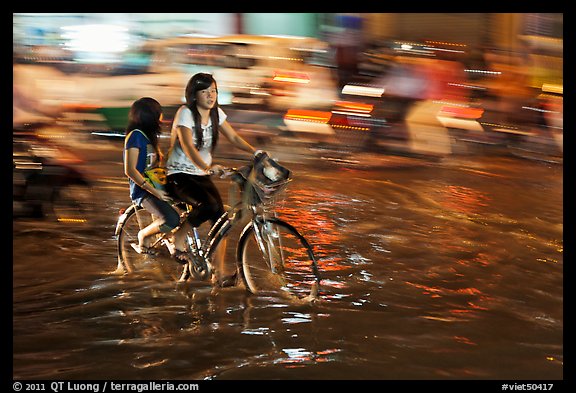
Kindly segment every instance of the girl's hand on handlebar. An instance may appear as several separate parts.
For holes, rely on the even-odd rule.
[[[234,173],[230,168],[224,167],[220,165],[216,164],[211,167],[209,171],[209,175],[213,176],[219,176],[220,178],[224,178],[228,177]]]
[[[215,176],[213,175],[220,176],[221,176],[224,171],[224,169],[221,165],[215,164],[210,167],[207,172],[209,176]]]
[[[235,172],[235,168],[231,168],[223,167],[223,172],[220,178],[227,178],[234,174]]]

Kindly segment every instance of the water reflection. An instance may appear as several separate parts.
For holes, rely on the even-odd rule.
[[[343,170],[337,167],[319,174],[305,166],[294,165],[296,176],[278,213],[301,230],[314,246],[322,272],[321,301],[314,305],[293,304],[274,294],[251,296],[242,288],[214,289],[200,282],[179,286],[162,274],[160,266],[152,264],[138,274],[123,276],[109,274],[115,265],[114,222],[120,202],[106,204],[94,228],[45,223],[14,222],[14,378],[217,379],[325,379],[562,378],[563,361],[563,264],[561,172],[545,166],[530,165],[531,179],[525,179],[526,164],[492,158],[463,165],[440,164],[395,170]],[[108,189],[114,178],[98,183],[98,190],[118,202],[126,199],[125,189]],[[341,185],[343,174],[347,174],[346,188]],[[487,182],[485,178],[499,178],[499,182]],[[502,361],[515,367],[501,368]]]
[[[471,188],[451,185],[447,185],[444,191],[439,195],[439,199],[443,205],[443,207],[449,210],[455,210],[464,213],[473,213],[478,212],[479,208],[484,206],[488,206],[490,200],[486,195]]]

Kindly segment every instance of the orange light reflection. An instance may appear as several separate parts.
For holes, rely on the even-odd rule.
[[[274,75],[273,80],[279,82],[284,82],[293,83],[306,84],[310,82],[310,78],[307,74],[303,73],[291,72],[280,72],[276,71]]]
[[[286,120],[296,120],[316,122],[322,123],[326,123],[330,120],[331,114],[330,112],[319,111],[309,110],[289,109],[283,118]]]
[[[303,189],[293,189],[290,194],[299,197],[290,197],[289,203],[277,204],[276,209],[277,215],[291,222],[298,223],[295,227],[310,241],[318,260],[318,266],[321,271],[337,271],[351,269],[344,264],[345,260],[340,254],[337,248],[341,241],[338,230],[336,229],[335,224],[328,216],[329,209],[315,206],[311,206],[319,201],[320,196],[312,191]]]
[[[448,185],[444,190],[442,197],[438,199],[443,206],[448,209],[458,211],[464,213],[477,213],[481,207],[488,206],[488,202],[490,199],[484,194],[475,189],[459,186]]]
[[[362,103],[345,101],[340,101],[336,103],[336,110],[349,111],[363,113],[371,113],[373,110],[374,106],[375,105]]]

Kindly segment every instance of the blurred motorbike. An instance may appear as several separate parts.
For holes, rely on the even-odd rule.
[[[38,123],[28,124],[13,131],[13,219],[30,218],[39,218],[61,222],[86,222],[92,204],[91,192],[93,184],[88,175],[81,167],[83,160],[69,150],[58,144],[47,132],[43,131],[53,125]]]

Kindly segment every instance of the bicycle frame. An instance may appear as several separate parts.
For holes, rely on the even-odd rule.
[[[238,202],[236,205],[230,208],[224,213],[220,217],[210,229],[200,249],[207,259],[216,250],[221,241],[225,238],[228,233],[242,217],[242,210],[243,212],[242,202]],[[252,221],[247,224],[247,226],[252,225]],[[254,214],[252,219],[254,219]]]
[[[202,279],[215,275],[213,262],[220,263],[220,257],[217,262],[212,260],[220,245],[233,228],[238,228],[238,222],[246,222],[243,228],[239,228],[240,232],[235,255],[237,268],[245,281],[244,260],[245,245],[249,236],[254,236],[255,245],[262,255],[267,266],[273,274],[284,274],[285,270],[284,262],[285,258],[284,239],[275,229],[277,225],[289,231],[302,245],[306,250],[312,265],[312,270],[317,282],[320,280],[315,258],[312,249],[304,237],[292,226],[277,217],[273,210],[268,209],[274,205],[274,201],[264,186],[264,194],[257,192],[253,177],[249,179],[237,169],[229,168],[228,178],[235,174],[240,174],[253,188],[244,188],[244,183],[240,182],[238,178],[232,178],[231,187],[240,186],[240,188],[230,192],[229,195],[236,195],[239,189],[241,200],[233,200],[233,206],[229,207],[208,230],[207,234],[202,238],[197,227],[193,227],[186,235],[187,250],[189,262],[182,274],[181,278],[193,269],[199,268],[208,274]],[[172,255],[174,246],[162,241],[168,239],[184,225],[194,208],[190,205],[185,203],[186,209],[180,216],[180,224],[171,231],[160,235],[148,247],[152,249],[162,244],[168,247]],[[141,221],[139,213],[143,208],[132,204],[122,213],[117,222],[115,233],[119,237],[128,217],[135,215],[140,230],[148,224]],[[289,178],[271,187],[284,187],[291,179]],[[174,207],[182,207],[182,201],[175,202]]]
[[[263,253],[270,254],[271,250],[266,251],[266,245],[270,246],[270,242],[264,239],[264,234],[261,227],[266,224],[266,219],[264,214],[257,211],[257,205],[251,204],[245,207],[243,202],[238,202],[235,206],[231,207],[224,213],[220,217],[212,226],[203,242],[199,239],[198,231],[194,228],[197,241],[196,248],[197,255],[199,255],[207,260],[209,259],[220,243],[227,235],[232,228],[241,220],[244,211],[249,211],[251,216],[250,219],[243,228],[239,237],[240,240],[250,228],[254,227],[259,247]],[[270,266],[274,273],[274,267]]]

